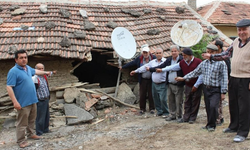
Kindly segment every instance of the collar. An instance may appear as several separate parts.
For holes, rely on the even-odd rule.
[[[176,60],[173,59],[173,56],[172,59],[173,61],[178,61],[179,59],[179,54],[176,59]]]
[[[162,57],[161,62],[165,61],[165,59],[166,58]],[[155,62],[158,62],[157,58],[156,60],[155,58]]]
[[[246,45],[250,40],[250,36],[246,41],[246,43],[242,45],[242,40],[239,38],[238,37],[240,47],[242,47]]]
[[[194,59],[194,55],[189,63],[185,60],[184,61],[188,64],[190,64]]]
[[[26,70],[25,69],[16,63],[15,62],[15,66],[19,69],[22,70]],[[26,68],[28,67],[26,66],[25,66]]]

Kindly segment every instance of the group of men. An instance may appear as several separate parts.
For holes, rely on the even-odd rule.
[[[228,83],[230,117],[230,125],[222,132],[227,133],[235,132],[237,133],[233,140],[236,142],[243,142],[249,134],[250,120],[250,51],[250,19],[241,19],[236,25],[239,38],[235,39],[230,47],[225,51],[221,52],[222,42],[216,40],[215,45],[209,44],[207,47],[207,53],[202,54],[204,61],[194,57],[191,48],[186,48],[182,50],[182,55],[179,55],[179,48],[176,44],[170,47],[171,53],[171,57],[167,59],[163,58],[163,50],[160,48],[156,49],[156,56],[151,54],[148,45],[142,45],[142,55],[138,56],[135,60],[121,67],[120,69],[135,66],[139,67],[129,74],[133,75],[138,72],[140,87],[140,114],[144,114],[146,110],[146,97],[149,101],[149,110],[151,114],[155,114],[155,108],[158,116],[165,117],[167,121],[176,120],[180,123],[187,122],[191,124],[195,122],[199,109],[202,92],[203,89],[207,115],[207,124],[203,128],[209,131],[214,131],[216,127],[216,120],[223,124],[224,120],[221,111],[222,107],[221,102],[225,97]],[[8,71],[7,82],[7,91],[17,112],[17,122],[16,133],[18,145],[22,148],[29,146],[25,136],[31,139],[40,139],[40,135],[49,131],[49,111],[48,107],[49,95],[47,76],[51,75],[53,71],[44,71],[44,65],[39,63],[34,69],[27,65],[28,59],[26,50],[20,50],[15,53],[15,66]],[[184,114],[182,109],[183,99],[183,93],[185,94],[184,109]],[[232,57],[231,68],[231,74],[230,69],[229,57]],[[36,121],[36,133],[33,129]],[[230,73],[229,84],[228,81],[228,73]],[[33,75],[39,75],[32,78]]]
[[[163,58],[163,51],[160,47],[155,50],[156,60],[150,53],[148,45],[143,45],[141,49],[143,54],[139,56],[133,61],[121,67],[121,69],[137,65],[137,69],[130,72],[130,76],[138,72],[140,87],[140,114],[144,114],[146,110],[146,96],[148,96],[150,113],[154,114],[154,105],[157,112],[156,115],[166,117],[166,121],[177,120],[178,123],[187,122],[191,124],[195,122],[199,109],[202,92],[203,90],[207,116],[207,122],[206,126],[201,128],[210,131],[214,131],[216,127],[224,122],[222,111],[222,102],[225,98],[225,94],[229,91],[229,99],[230,121],[229,127],[223,130],[224,133],[238,132],[232,141],[237,142],[243,142],[246,138],[248,136],[250,124],[250,53],[246,50],[250,49],[250,19],[243,19],[236,23],[238,35],[239,36],[226,51],[222,51],[223,42],[217,39],[215,43],[207,45],[206,53],[202,53],[202,57],[206,60],[203,61],[193,56],[193,51],[189,48],[184,48],[182,51],[182,55],[179,55],[179,47],[175,45],[170,46],[171,57],[167,59]],[[184,113],[182,112],[183,96],[183,90],[185,95],[184,106]],[[232,62],[230,65],[230,58],[232,58]]]
[[[56,71],[44,71],[44,64],[39,63],[35,66],[36,70],[27,65],[28,60],[28,56],[26,50],[20,50],[15,53],[15,62],[16,62],[15,66],[10,69],[7,76],[7,91],[13,103],[14,107],[17,111],[16,136],[19,147],[22,148],[29,146],[29,144],[25,138],[37,140],[42,138],[41,135],[49,132],[49,99],[50,95],[48,86],[47,77],[51,75],[52,73],[56,73]],[[33,80],[31,79],[33,75]],[[36,123],[36,128],[34,127]]]

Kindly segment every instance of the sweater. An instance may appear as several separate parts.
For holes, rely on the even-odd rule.
[[[193,57],[195,58],[193,60],[188,66],[184,60],[181,60],[179,64],[181,69],[182,69],[183,74],[185,75],[193,71],[202,61],[198,58]],[[196,82],[198,78],[195,78],[191,79],[189,81],[185,81],[186,86],[193,87]]]
[[[233,43],[233,53],[231,65],[231,72],[230,76],[234,77],[243,78],[250,78],[250,51],[249,53],[250,47],[250,42],[249,42],[244,46],[240,48],[238,45],[239,45],[239,41],[238,38],[236,38]]]

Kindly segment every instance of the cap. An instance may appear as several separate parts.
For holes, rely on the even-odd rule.
[[[148,44],[145,44],[141,46],[141,51],[149,52],[150,48],[149,50]]]
[[[236,23],[236,27],[243,27],[250,26],[250,19],[243,19],[241,20]]]
[[[193,55],[193,53],[191,49],[189,48],[184,48],[182,52],[187,55]]]
[[[206,48],[214,51],[218,51],[218,47],[216,45],[212,44],[208,44]]]

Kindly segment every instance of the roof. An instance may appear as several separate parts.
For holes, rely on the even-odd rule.
[[[15,57],[11,54],[12,48],[9,46],[16,46],[17,49],[26,49],[29,56],[36,55],[47,55],[58,56],[63,58],[84,59],[87,52],[96,49],[102,49],[113,51],[111,40],[111,35],[113,28],[107,26],[108,21],[113,21],[118,26],[127,28],[134,36],[137,44],[137,48],[146,43],[153,49],[160,47],[164,50],[166,50],[173,44],[170,37],[170,30],[174,24],[181,20],[195,20],[202,24],[202,21],[195,15],[193,10],[188,5],[182,5],[185,9],[185,13],[178,13],[175,11],[176,5],[171,4],[171,5],[160,6],[152,5],[114,5],[82,4],[51,3],[42,3],[30,2],[24,3],[4,2],[0,2],[2,9],[0,13],[0,22],[3,18],[3,22],[0,26],[0,59],[11,59]],[[18,15],[10,15],[14,12],[9,10],[12,5],[18,5],[25,10],[24,14]],[[86,33],[85,39],[77,39],[74,34],[75,31],[81,31]],[[66,35],[72,45],[62,46],[59,44],[64,37]],[[46,4],[48,7],[48,13],[42,13],[38,10],[41,4]],[[95,25],[95,29],[91,30],[86,30],[86,21],[87,21]],[[68,10],[71,14],[68,18],[61,15],[61,9]],[[55,23],[55,27],[47,30],[44,25],[49,22]],[[86,18],[80,15],[79,10],[83,8],[86,12]],[[154,30],[158,32],[158,34],[152,35],[147,34],[149,30]],[[27,30],[19,30],[22,24]],[[205,31],[207,25],[203,25]],[[146,10],[151,11],[151,13],[147,13]]]
[[[212,2],[207,5],[201,7],[197,9],[197,12],[206,19],[207,19],[207,21],[214,25],[218,25],[235,26],[236,23],[240,20],[246,18],[250,18],[250,5],[249,3],[239,2],[227,2],[216,1]]]

